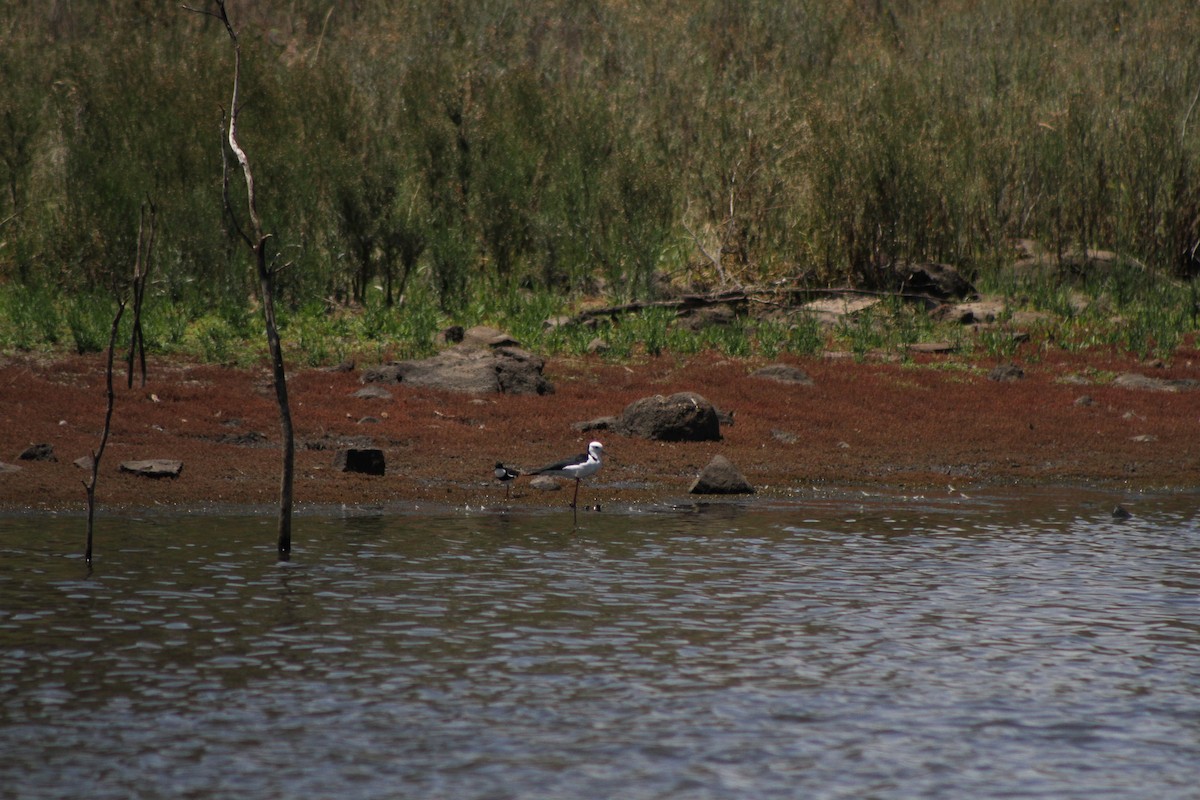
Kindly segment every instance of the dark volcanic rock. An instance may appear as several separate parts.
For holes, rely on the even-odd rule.
[[[577,422],[572,424],[572,429],[579,432],[616,429],[619,425],[618,418],[610,416],[606,416],[589,420]]]
[[[725,456],[716,455],[702,471],[688,491],[693,494],[749,494],[755,491],[740,471]]]
[[[344,448],[337,451],[334,461],[334,467],[340,471],[383,476],[386,471],[385,459],[383,451],[377,448]]]
[[[52,445],[44,443],[31,445],[19,454],[18,460],[41,461],[57,461]]]
[[[620,416],[615,430],[625,435],[655,440],[670,441],[694,441],[717,440],[721,439],[719,418],[712,404],[700,395],[692,392],[682,392],[666,397],[659,395],[640,399],[629,404]]]

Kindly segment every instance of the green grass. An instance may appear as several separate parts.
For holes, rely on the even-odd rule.
[[[697,329],[683,323],[672,309],[654,308],[583,324],[547,325],[547,321],[577,311],[552,292],[532,292],[515,284],[477,295],[459,312],[442,311],[432,290],[414,286],[401,302],[387,307],[380,289],[368,291],[365,306],[349,307],[314,302],[282,310],[278,319],[289,362],[303,366],[331,365],[347,358],[374,360],[423,357],[435,352],[437,332],[451,325],[487,324],[508,332],[533,351],[549,355],[582,356],[595,338],[609,345],[604,357],[614,360],[669,353],[683,356],[709,351],[736,358],[810,357],[826,350],[845,350],[862,360],[883,355],[911,359],[911,345],[941,341],[956,346],[965,357],[1004,360],[1050,347],[1072,352],[1114,351],[1138,358],[1170,359],[1178,348],[1191,342],[1197,330],[1194,300],[1190,285],[1173,281],[1116,289],[1110,281],[1072,290],[1029,283],[1011,289],[1007,309],[994,324],[974,329],[936,320],[922,308],[893,297],[826,329],[806,313],[777,314],[759,319],[743,316]],[[150,354],[183,356],[208,362],[245,365],[261,360],[265,348],[257,303],[211,306],[150,294],[145,304],[143,325]],[[82,353],[98,352],[105,347],[116,300],[105,294],[65,296],[11,285],[0,288],[0,352],[71,350]],[[1022,310],[1049,312],[1044,321],[1018,327],[1013,314]],[[1029,333],[1038,347],[1026,348],[1014,333]],[[119,341],[128,341],[130,316],[126,313]]]
[[[517,310],[490,309],[516,286],[563,309],[589,294],[616,301],[655,296],[663,275],[704,286],[802,276],[809,283],[881,288],[890,258],[949,262],[982,285],[1002,283],[1014,237],[1036,239],[1052,254],[1097,247],[1118,252],[1141,271],[1104,278],[1118,307],[1151,284],[1195,275],[1200,205],[1200,122],[1192,102],[1200,82],[1200,17],[1182,3],[945,1],[932,4],[699,0],[682,6],[655,0],[582,8],[549,0],[354,3],[272,1],[234,8],[244,47],[242,137],[254,163],[261,216],[288,268],[280,301],[291,308],[342,301],[369,308],[377,281],[431,301],[434,315],[505,319],[526,338],[537,334]],[[7,11],[0,67],[7,88],[0,102],[0,282],[76,295],[100,294],[126,279],[135,256],[138,210],[148,197],[159,207],[155,280],[173,294],[198,293],[211,308],[248,296],[250,267],[220,200],[220,110],[229,103],[232,52],[219,26],[174,4],[66,3],[51,16],[36,0],[16,0]],[[371,336],[417,352],[429,348],[427,319],[397,335],[391,319],[369,321]],[[1152,353],[1172,346],[1154,320],[1135,321],[1126,346]],[[57,335],[83,349],[94,346],[93,323],[83,309]],[[9,328],[16,348],[49,338],[28,319]],[[1061,314],[1068,300],[1046,282],[1030,304]],[[710,346],[739,353],[756,334],[725,330]],[[765,331],[751,347],[782,353],[785,339]],[[865,328],[842,333],[853,349],[874,346]],[[907,341],[927,336],[915,320],[900,336]]]

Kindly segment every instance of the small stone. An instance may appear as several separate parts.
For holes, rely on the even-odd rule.
[[[30,461],[57,461],[52,445],[44,443],[40,443],[31,445],[19,454],[18,459]]]
[[[1074,405],[1078,407],[1089,407],[1095,405],[1096,401],[1089,395],[1082,395],[1074,401]]]
[[[1025,377],[1024,371],[1018,366],[1014,364],[1006,364],[997,366],[989,373],[988,378],[993,381],[1002,382],[1010,382],[1020,380]]]
[[[808,374],[796,367],[785,364],[772,364],[763,367],[752,373],[751,377],[770,380],[784,384],[808,386],[814,385],[814,381]]]
[[[377,448],[342,448],[337,451],[334,461],[334,467],[340,471],[383,476],[386,471],[385,459],[383,451]]]
[[[609,430],[613,428],[617,425],[618,421],[617,417],[607,416],[594,419],[577,422],[572,424],[572,429],[579,432],[585,432],[599,430]]]
[[[373,385],[369,385],[352,393],[353,397],[361,399],[370,399],[389,400],[393,399],[393,394],[381,386]]]
[[[552,477],[546,476],[536,476],[530,480],[530,487],[534,489],[545,491],[557,491],[561,489],[560,483]]]
[[[1111,514],[1114,519],[1128,519],[1132,517],[1132,513],[1119,504],[1112,510]]]
[[[435,343],[442,345],[450,345],[459,343],[463,341],[465,331],[461,325],[452,325],[435,334]]]
[[[739,470],[724,455],[716,455],[702,471],[688,491],[693,494],[749,494],[755,491],[753,487]]]
[[[166,477],[175,478],[181,473],[183,465],[182,461],[165,459],[150,459],[121,462],[120,471],[129,473],[144,477],[157,479]]]

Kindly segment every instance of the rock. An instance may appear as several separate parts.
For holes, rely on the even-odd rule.
[[[685,329],[696,332],[710,328],[728,326],[734,323],[737,318],[737,311],[726,303],[721,305],[693,308],[680,313],[680,323]]]
[[[94,462],[92,455],[86,455],[74,460],[73,463],[76,467],[89,472],[92,470]]]
[[[1132,517],[1132,513],[1119,504],[1111,511],[1111,516],[1115,519],[1128,519]]]
[[[1003,301],[986,299],[977,301],[945,305],[938,308],[930,315],[935,319],[940,321],[955,322],[965,325],[994,323],[1005,311],[1007,307]]]
[[[809,386],[815,385],[813,379],[803,371],[793,366],[785,364],[772,364],[763,367],[752,373],[751,377],[766,379],[785,384]]]
[[[608,342],[601,338],[598,337],[591,340],[586,347],[587,352],[594,355],[603,354],[609,351],[611,348]]]
[[[989,380],[1000,382],[1010,382],[1020,380],[1024,378],[1024,371],[1018,366],[1014,364],[1003,364],[992,369],[988,376]]]
[[[363,399],[370,399],[389,400],[393,399],[392,393],[380,386],[367,386],[353,393],[352,397]]]
[[[460,325],[452,325],[438,332],[435,336],[435,343],[444,346],[457,344],[463,341],[465,333],[464,328]]]
[[[1080,395],[1074,402],[1074,405],[1078,407],[1089,407],[1095,405],[1096,401],[1089,395]]]
[[[268,441],[267,436],[261,432],[253,431],[248,431],[243,433],[229,434],[223,436],[219,439],[219,443],[240,446],[252,446],[264,444]]]
[[[120,464],[120,471],[129,473],[148,478],[175,478],[179,476],[183,467],[183,463],[177,460],[161,459],[141,460],[125,461]]]
[[[20,472],[22,468],[16,465],[0,462],[0,474]]]
[[[494,351],[495,359],[495,370],[500,392],[514,395],[553,393],[553,386],[543,377],[544,360],[527,351],[516,348],[502,348]]]
[[[608,430],[617,428],[619,423],[617,417],[606,416],[590,420],[578,422],[572,424],[572,429],[579,432],[585,432],[599,430]]]
[[[35,461],[57,461],[52,445],[44,443],[30,445],[18,455],[18,460]]]
[[[557,315],[544,320],[542,324],[543,330],[554,330],[572,325],[573,317],[569,315]]]
[[[694,392],[681,392],[668,397],[656,396],[643,398],[630,403],[620,416],[616,430],[625,435],[661,441],[700,441],[721,439],[720,425],[717,413],[709,401]]]
[[[520,343],[508,334],[497,329],[486,326],[478,325],[464,331],[461,338],[462,344],[495,348],[500,347],[519,347]]]
[[[377,448],[342,448],[337,451],[334,460],[334,467],[343,472],[352,472],[373,475],[384,475],[386,470],[384,452]]]
[[[755,491],[743,475],[725,456],[716,455],[702,471],[690,487],[689,492],[693,494],[751,494]]]
[[[966,298],[977,294],[973,285],[968,281],[952,266],[934,262],[923,262],[917,263],[899,259],[892,263],[891,270],[899,290],[904,292],[921,294],[941,300]]]
[[[525,394],[552,394],[555,388],[543,377],[544,360],[526,351],[513,347],[484,348],[464,343],[426,359],[390,363],[367,371],[362,376],[363,383],[402,383],[445,390],[479,394],[496,393]]]
[[[844,317],[852,316],[881,303],[881,299],[873,296],[851,295],[841,295],[833,297],[823,298],[803,304],[799,307],[820,324],[827,327],[834,326],[840,323]]]
[[[771,437],[783,444],[790,445],[795,444],[799,441],[799,437],[792,432],[779,429],[771,429]]]
[[[1124,373],[1113,380],[1113,385],[1123,388],[1130,389],[1173,392],[1192,390],[1200,388],[1200,381],[1189,379],[1180,379],[1176,380],[1151,377],[1135,373]]]
[[[957,351],[960,347],[950,342],[920,342],[906,345],[905,348],[907,352],[917,354],[936,355],[952,353]]]
[[[351,372],[355,370],[356,362],[352,359],[347,359],[334,366],[327,368],[327,371],[334,373]]]
[[[560,483],[555,479],[549,476],[540,475],[533,477],[530,481],[530,487],[534,489],[545,491],[556,491],[561,489]]]

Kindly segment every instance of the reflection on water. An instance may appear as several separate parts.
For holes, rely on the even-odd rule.
[[[273,522],[265,518],[171,517],[99,522],[97,566],[89,576],[81,557],[81,520],[0,518],[0,797],[294,797],[583,798],[1195,797],[1195,765],[1200,762],[1200,537],[1193,496],[1134,497],[1134,518],[1116,521],[1095,497],[1063,492],[981,499],[819,498],[793,506],[736,505],[580,514],[518,513],[374,514],[297,518],[293,561],[275,562]]]

